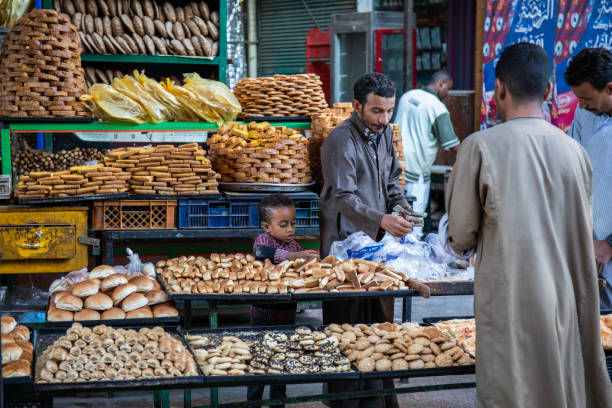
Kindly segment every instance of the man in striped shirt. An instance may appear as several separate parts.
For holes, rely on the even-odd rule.
[[[600,308],[612,308],[612,52],[604,48],[586,48],[571,59],[565,74],[565,79],[578,99],[579,103],[569,135],[581,144],[588,153],[593,170],[593,208],[594,242],[596,262],[601,281]]]

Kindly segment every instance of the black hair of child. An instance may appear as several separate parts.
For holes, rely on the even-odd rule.
[[[271,211],[276,208],[285,207],[295,207],[293,200],[289,197],[283,194],[279,193],[274,193],[261,200],[258,204],[258,210],[261,221],[266,222],[270,222]]]

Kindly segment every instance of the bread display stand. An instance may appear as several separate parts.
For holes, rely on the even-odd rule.
[[[293,184],[271,183],[248,183],[226,182],[219,182],[219,188],[224,191],[239,192],[301,192],[310,190],[315,184],[315,182],[304,184]]]
[[[126,191],[125,193],[104,194],[61,197],[52,197],[30,198],[19,197],[17,200],[19,204],[27,205],[32,204],[48,204],[75,203],[92,201],[115,200],[121,199],[130,197]]]

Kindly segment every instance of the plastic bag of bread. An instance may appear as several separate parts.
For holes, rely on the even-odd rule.
[[[169,120],[175,121],[186,122],[197,121],[197,117],[191,111],[184,108],[182,104],[178,101],[176,97],[165,89],[162,84],[155,80],[146,76],[143,71],[139,73],[137,70],[134,70],[133,75],[135,79],[139,82],[142,87],[149,95],[167,108]]]
[[[0,1],[0,27],[11,27],[24,15],[32,8],[34,1],[32,0],[8,0],[4,1]]]
[[[123,94],[136,101],[141,105],[148,114],[150,123],[158,123],[170,120],[170,115],[166,106],[152,97],[134,77],[127,75],[122,78],[115,78],[112,82],[112,87]]]
[[[139,103],[108,85],[104,84],[95,84],[89,88],[88,94],[80,96],[80,99],[92,112],[97,117],[105,121],[110,121],[131,122],[139,124],[145,123],[149,121],[149,115]]]
[[[228,87],[224,84],[220,82],[201,78],[197,73],[192,73],[188,74],[184,74],[185,78],[185,83],[184,88],[192,92],[203,103],[208,106],[211,113],[214,117],[214,120],[208,119],[209,121],[213,121],[219,124],[225,121],[233,121],[241,111],[241,105]]]

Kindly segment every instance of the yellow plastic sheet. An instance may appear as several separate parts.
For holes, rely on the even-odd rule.
[[[142,72],[134,70],[133,74],[134,78],[138,81],[144,90],[153,98],[166,107],[169,116],[169,120],[174,121],[187,122],[196,121],[199,119],[192,111],[187,109],[178,101],[176,97],[165,89],[162,84],[153,79],[148,77]]]
[[[232,92],[227,86],[220,82],[201,78],[197,73],[191,73],[189,74],[184,74],[185,78],[185,83],[184,88],[192,93],[200,101],[205,105],[202,109],[205,120],[220,124],[225,121],[233,121],[241,111],[241,107],[238,101]]]
[[[158,123],[170,120],[170,115],[166,106],[152,97],[134,77],[127,75],[122,78],[115,78],[112,83],[112,87],[116,90],[136,101],[141,105],[148,114],[151,123]]]
[[[24,15],[32,9],[33,4],[33,0],[0,0],[0,27],[11,27]]]
[[[197,117],[206,121],[216,121],[208,118],[214,117],[209,108],[199,100],[193,92],[183,87],[177,85],[167,77],[166,82],[162,83],[163,88],[168,92],[175,96],[175,97],[183,107],[183,108]]]
[[[95,84],[89,88],[88,94],[81,96],[80,100],[99,118],[105,121],[126,121],[141,124],[149,121],[149,115],[140,104],[127,96],[119,92],[109,85],[103,84]]]

